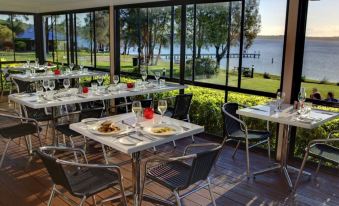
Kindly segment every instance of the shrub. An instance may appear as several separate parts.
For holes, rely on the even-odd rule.
[[[18,51],[25,51],[26,50],[26,46],[27,46],[25,42],[21,41],[16,41],[15,44],[15,50]]]
[[[325,76],[319,83],[322,84],[328,84],[329,82]]]
[[[208,77],[218,73],[218,69],[216,63],[216,61],[210,58],[200,58],[195,60],[195,75],[205,75]],[[190,76],[192,75],[193,64],[193,60],[187,60],[186,63],[185,75]]]
[[[339,86],[339,82],[338,81],[336,85]]]
[[[269,73],[265,72],[263,75],[264,79],[271,79],[271,77]]]
[[[305,75],[302,75],[301,78],[301,82],[305,82],[306,80],[306,79]]]
[[[246,77],[251,77],[251,69],[247,67],[246,66],[243,70],[243,76]]]

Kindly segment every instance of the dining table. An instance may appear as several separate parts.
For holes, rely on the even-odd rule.
[[[141,163],[142,159],[141,154],[142,152],[152,148],[158,146],[177,140],[204,132],[204,127],[191,123],[164,116],[163,118],[156,114],[154,115],[153,119],[139,118],[138,123],[135,114],[131,113],[127,113],[103,118],[94,121],[74,123],[70,125],[70,129],[71,129],[88,138],[102,144],[102,147],[107,146],[127,155],[131,156],[132,161],[133,205],[139,206],[141,203],[140,199],[162,205],[174,205],[168,201],[160,199],[150,195],[141,195]],[[97,125],[109,121],[117,125],[125,124],[126,128],[115,135],[103,135],[92,129],[97,128]],[[159,125],[159,121],[163,125],[168,125],[176,128],[174,132],[165,136],[158,135],[150,132],[149,128]],[[138,130],[134,125],[138,124]]]
[[[176,90],[181,90],[187,88],[187,86],[179,84],[171,83],[166,83],[161,86],[155,84],[151,84],[145,88],[124,88],[120,89],[110,90],[111,86],[104,86],[98,87],[95,92],[93,88],[89,87],[89,93],[84,93],[77,88],[65,89],[54,91],[49,91],[39,95],[36,93],[17,93],[9,95],[8,99],[20,105],[34,109],[42,109],[51,108],[53,137],[53,144],[57,146],[57,139],[55,136],[55,130],[57,115],[57,108],[66,105],[71,105],[81,103],[97,101],[105,101],[114,99],[119,98],[123,98],[140,95],[146,95],[150,94],[166,92]]]
[[[289,187],[292,191],[293,185],[289,173],[290,171],[299,172],[299,169],[288,165],[287,161],[288,159],[289,143],[291,127],[301,128],[310,130],[318,127],[334,119],[338,118],[339,114],[336,112],[326,111],[319,109],[309,108],[306,114],[302,114],[300,110],[294,109],[294,106],[289,104],[283,104],[278,111],[275,106],[271,104],[263,104],[265,105],[260,105],[238,109],[236,113],[241,116],[244,116],[258,119],[280,124],[283,129],[283,134],[279,136],[277,146],[277,163],[270,167],[253,173],[254,178],[258,175],[264,174],[271,171],[278,170],[282,171],[287,181]],[[311,176],[311,174],[305,171],[302,173]]]
[[[49,80],[68,79],[77,79],[87,77],[103,76],[107,74],[106,72],[96,71],[89,71],[85,72],[77,71],[72,71],[68,73],[55,74],[53,73],[48,73],[42,72],[44,73],[39,73],[31,74],[33,73],[25,74],[12,74],[9,76],[10,78],[19,80],[27,82],[35,82],[45,80]]]

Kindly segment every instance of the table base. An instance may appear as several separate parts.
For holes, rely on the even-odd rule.
[[[289,172],[289,170],[295,172],[299,172],[300,170],[300,169],[287,165],[283,165],[279,163],[276,163],[274,166],[261,170],[257,172],[253,173],[253,178],[255,179],[256,176],[267,173],[272,171],[279,170],[283,173],[288,184],[290,189],[292,190],[293,188],[293,184],[290,177]],[[303,171],[303,174],[308,176],[311,177],[311,174],[309,172]]]

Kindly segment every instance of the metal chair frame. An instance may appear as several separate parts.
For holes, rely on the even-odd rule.
[[[309,142],[306,148],[305,149],[305,153],[300,169],[296,180],[294,186],[293,191],[295,192],[297,188],[299,182],[307,161],[310,151],[311,147],[312,147],[317,144],[325,144],[330,143],[339,142],[339,138],[332,138],[334,134],[335,134],[339,133],[339,130],[335,130],[331,132],[330,132],[327,137],[326,139],[315,139]],[[315,177],[317,176],[321,165],[323,161],[324,160],[320,160],[317,166],[315,174],[316,174]]]
[[[77,168],[88,168],[107,169],[111,171],[116,173],[118,175],[119,183],[119,188],[121,195],[116,197],[110,197],[103,200],[98,203],[97,202],[94,194],[93,196],[92,196],[94,204],[95,205],[102,205],[107,202],[120,198],[121,200],[122,205],[127,206],[127,202],[125,194],[125,192],[123,184],[123,178],[121,174],[120,167],[116,165],[112,164],[108,165],[96,164],[89,164],[88,161],[87,157],[84,150],[78,148],[58,147],[48,146],[44,146],[46,147],[40,147],[38,150],[45,154],[43,155],[49,155],[44,152],[45,151],[53,151],[53,152],[57,151],[72,152],[74,153],[76,162],[72,162],[55,158],[57,163],[62,165],[69,166]],[[77,205],[82,206],[88,197],[84,196],[81,199],[80,204],[77,203],[68,197],[66,195],[56,188],[57,184],[53,184],[52,190],[47,205],[50,206],[52,205],[53,199],[56,193],[60,196],[68,203],[71,205]],[[84,158],[85,162],[86,163],[78,163],[77,153],[78,154],[79,154]]]
[[[206,151],[208,151],[219,150],[219,154],[222,147],[222,144],[212,143],[206,143],[202,144],[192,144],[187,146],[184,151],[183,156],[170,158],[160,157],[153,158],[146,161],[144,171],[144,180],[143,185],[141,191],[141,197],[143,196],[143,192],[144,190],[147,177],[147,172],[149,168],[149,164],[152,163],[164,163],[174,161],[193,161],[197,158],[197,154],[195,153],[191,154],[189,153],[190,149],[194,148],[209,147],[215,147],[212,149]],[[213,205],[216,206],[216,204],[211,185],[211,181],[209,177],[208,177],[204,180],[205,184],[199,185],[195,188],[181,195],[180,195],[178,190],[174,190],[172,191],[175,197],[177,205],[181,206],[181,200],[189,195],[202,189],[207,187],[209,191],[211,199]],[[146,198],[149,199],[155,199],[156,202],[163,202],[168,205],[172,204],[169,201],[165,200],[161,200],[157,198]],[[193,177],[193,169],[192,167],[190,171],[190,175],[189,180]],[[191,186],[189,182],[188,182],[184,189],[186,189],[190,186]],[[219,155],[215,158],[213,165],[217,160]]]
[[[256,143],[252,145],[249,145],[248,132],[248,128],[245,122],[240,119],[237,118],[228,112],[226,111],[225,107],[229,104],[238,104],[238,106],[245,108],[249,107],[248,106],[236,103],[225,103],[222,107],[222,109],[223,113],[239,123],[245,135],[246,156],[246,168],[247,166],[246,173],[248,178],[251,176],[250,169],[249,148],[250,149],[257,146],[262,144],[267,143],[268,149],[268,157],[269,161],[271,159],[270,154],[271,154],[270,147],[270,137],[267,138],[267,140],[264,140]],[[226,142],[233,141],[237,141],[237,144],[235,149],[232,155],[232,158],[234,158],[242,140],[238,140],[238,141],[233,139],[226,134],[224,139],[223,142],[223,146]],[[269,131],[269,121],[267,121],[267,131]]]
[[[32,134],[27,136],[23,136],[25,139],[28,155],[32,155],[32,148],[31,135],[32,135],[38,138],[40,146],[42,146],[42,143],[40,137],[40,132],[39,123],[35,120],[30,118],[20,117],[16,112],[12,113],[2,109],[0,109],[1,112],[6,112],[10,114],[6,114],[0,113],[0,116],[8,118],[16,119],[21,121],[21,123],[29,123],[29,122],[33,123],[36,127],[36,134],[38,135],[34,135]],[[0,168],[2,167],[10,142],[11,142],[15,139],[20,138],[22,137],[18,137],[16,138],[8,138],[6,142],[5,148],[2,154],[0,162]],[[7,139],[5,138],[0,135],[2,138]]]

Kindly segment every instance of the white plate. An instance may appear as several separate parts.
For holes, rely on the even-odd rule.
[[[116,135],[121,133],[127,130],[128,129],[126,125],[120,123],[116,123],[112,122],[112,123],[116,124],[114,125],[120,128],[120,130],[118,131],[114,131],[106,133],[102,132],[99,132],[98,129],[101,125],[103,122],[108,121],[110,120],[104,120],[106,121],[101,121],[94,125],[90,127],[89,126],[89,131],[93,133],[94,134],[106,136]]]
[[[128,137],[125,137],[119,138],[119,143],[120,143],[124,145],[130,146],[135,145],[138,143],[136,139],[135,141],[133,138],[126,136]]]
[[[182,128],[178,126],[171,124],[159,124],[155,125],[147,127],[144,128],[143,131],[146,132],[146,133],[154,136],[165,137],[171,136],[180,133],[178,132],[182,132]],[[162,133],[156,133],[152,130],[156,128],[160,128],[162,127],[167,127],[172,129],[172,131],[170,131]]]

